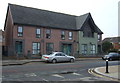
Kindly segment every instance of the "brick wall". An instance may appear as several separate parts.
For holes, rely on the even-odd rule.
[[[17,27],[21,25],[15,25],[13,31],[13,37],[14,43],[15,45],[15,41],[21,40],[25,43],[23,44],[24,46],[23,45],[24,51],[24,56],[25,54],[26,56],[29,49],[32,53],[32,43],[35,42],[40,42],[40,51],[42,54],[46,54],[46,43],[53,43],[54,45],[54,51],[61,51],[60,47],[61,43],[61,42],[72,43],[73,45],[73,49],[74,51],[72,52],[75,52],[77,48],[76,47],[76,43],[73,41],[77,40],[77,32],[75,31],[70,31],[73,32],[73,39],[71,40],[68,39],[68,34],[69,30],[64,30],[65,32],[65,40],[62,40],[61,37],[61,29],[50,29],[51,31],[51,38],[49,39],[46,38],[46,29],[47,29],[49,28],[41,27],[27,26],[22,26],[23,28],[23,37],[18,37],[17,34]],[[41,36],[40,38],[36,38],[36,34],[35,32],[36,28],[40,28],[41,30]],[[14,48],[15,50],[15,46],[14,44]]]
[[[8,8],[6,21],[5,24],[6,22],[4,31],[5,41],[5,45],[7,52],[6,50],[7,54],[12,55],[13,55],[13,47],[12,46],[13,42],[12,38],[13,40],[13,23],[11,13],[9,9]]]
[[[113,43],[114,49],[120,49],[120,44],[118,43]]]

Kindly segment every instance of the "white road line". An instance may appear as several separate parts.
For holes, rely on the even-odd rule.
[[[43,81],[47,81],[49,80],[43,79]]]
[[[24,75],[27,77],[29,77],[38,76],[34,73],[29,73]]]
[[[80,75],[78,76],[82,75],[78,73],[73,73],[73,75]]]
[[[56,74],[51,75],[53,76],[63,78],[65,78],[63,76]]]

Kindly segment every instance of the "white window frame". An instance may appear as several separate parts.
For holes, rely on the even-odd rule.
[[[17,30],[18,34],[18,37],[22,37],[23,35],[23,27],[22,26],[18,26]]]
[[[37,28],[36,31],[36,38],[40,38],[41,33],[41,29]]]
[[[87,54],[87,50],[88,48],[87,44],[82,44],[81,47],[82,54],[86,54],[85,55]]]
[[[61,31],[61,39],[64,40],[65,38],[65,31]]]
[[[95,44],[91,44],[90,47],[90,53],[92,54],[96,54],[96,45]]]
[[[41,53],[40,52],[40,43],[38,42],[33,42],[32,45],[32,53],[33,55]],[[36,43],[36,47],[35,45]]]
[[[69,33],[68,31],[68,36],[69,40],[72,40],[73,34],[74,33],[70,31]]]
[[[49,39],[51,38],[51,30],[50,29],[46,29],[46,38]]]

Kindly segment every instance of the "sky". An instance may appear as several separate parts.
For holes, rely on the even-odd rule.
[[[102,30],[104,34],[103,35],[103,39],[107,37],[114,37],[118,36],[118,3],[120,0],[0,0],[0,29],[4,30],[4,26],[6,15],[8,4],[8,3],[21,5],[24,6],[36,8],[41,9],[53,11],[67,14],[79,16],[87,13],[90,12],[96,25]]]

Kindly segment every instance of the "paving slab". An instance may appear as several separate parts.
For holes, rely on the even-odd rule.
[[[0,65],[4,66],[15,65],[21,65],[32,62],[43,62],[43,60],[41,59],[26,59],[24,60],[2,60],[2,64]],[[102,58],[76,58],[76,61],[80,61],[91,60],[100,60]]]
[[[101,75],[106,76],[111,78],[120,80],[120,76],[119,78],[120,74],[120,69],[119,71],[120,65],[116,65],[114,66],[109,66],[108,68],[108,72],[110,73],[105,73],[106,71],[106,67],[99,67],[94,69],[95,72]]]

